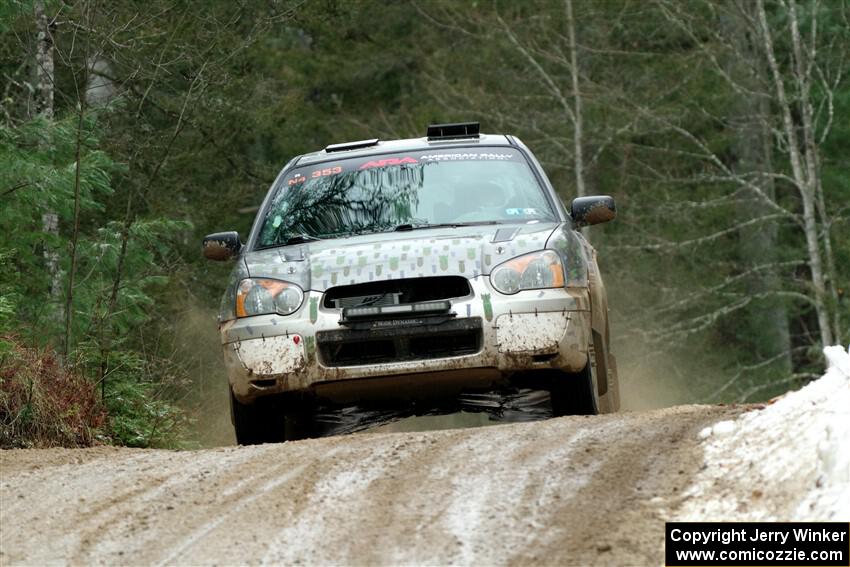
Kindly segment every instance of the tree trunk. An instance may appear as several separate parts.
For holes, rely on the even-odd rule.
[[[33,113],[52,121],[54,115],[54,51],[53,38],[50,27],[51,23],[46,13],[43,0],[37,0],[34,5],[34,10],[37,30],[36,37]],[[43,252],[48,276],[50,309],[48,317],[58,325],[64,318],[64,308],[62,300],[62,277],[58,253],[49,243],[45,243]],[[42,215],[42,231],[50,237],[59,237],[59,218],[57,213],[48,209]]]
[[[573,99],[574,121],[573,135],[574,145],[574,166],[577,196],[582,197],[586,195],[583,149],[583,108],[580,87],[575,24],[573,13],[573,5],[572,0],[565,0],[566,21],[569,45],[570,63],[570,74]]]
[[[34,5],[35,16],[37,29],[36,38],[36,51],[34,97],[35,115],[42,115],[48,119],[52,119],[54,112],[54,64],[53,39],[50,28],[51,24],[46,14],[43,0],[37,0]]]
[[[841,310],[839,307],[839,284],[837,276],[837,268],[835,262],[835,258],[831,243],[831,235],[832,219],[828,217],[820,178],[818,178],[817,197],[817,205],[822,226],[822,236],[830,294],[832,300],[833,318],[833,329],[835,344],[842,345],[843,338],[841,314]]]
[[[817,317],[822,346],[832,345],[833,337],[829,313],[825,302],[826,290],[821,253],[821,243],[818,232],[818,220],[816,214],[816,179],[809,176],[804,165],[804,155],[798,140],[797,126],[794,122],[791,103],[786,93],[782,75],[779,68],[773,45],[772,33],[768,24],[763,0],[757,0],[758,17],[764,49],[773,80],[777,103],[782,114],[782,123],[794,180],[801,199],[803,210],[803,225],[806,241],[806,247],[811,276],[813,300]],[[790,23],[793,40],[795,34],[800,37],[795,18]],[[808,101],[808,93],[797,92],[797,97],[805,96]]]
[[[580,81],[577,51],[576,31],[572,0],[564,0],[565,6],[567,32],[569,45],[570,67],[570,73],[573,101],[573,117],[574,167],[577,197],[584,197],[587,193],[585,179],[583,115],[583,101],[580,89]],[[585,238],[589,240],[589,234],[587,226],[580,229]]]
[[[835,341],[840,344],[841,337],[837,306],[838,300],[835,263],[830,238],[830,220],[827,216],[820,175],[819,151],[816,138],[814,110],[811,99],[811,61],[815,56],[814,52],[804,52],[797,17],[795,0],[790,0],[788,7],[789,11],[789,25],[791,30],[794,66],[793,73],[798,93],[802,126],[804,157],[806,172],[814,193],[815,206],[820,218],[822,244],[828,278],[825,283],[831,298],[834,318],[832,332]]]

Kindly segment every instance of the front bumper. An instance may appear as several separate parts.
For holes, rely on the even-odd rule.
[[[451,300],[455,316],[444,324],[425,327],[395,326],[391,324],[373,331],[353,331],[339,324],[341,310],[322,307],[322,292],[309,292],[299,311],[288,316],[266,315],[226,321],[220,328],[229,382],[236,398],[244,404],[264,395],[301,391],[340,401],[356,399],[359,385],[372,387],[376,385],[404,388],[411,384],[431,384],[437,388],[498,382],[519,371],[552,368],[573,372],[581,371],[587,363],[591,320],[588,292],[585,288],[530,290],[507,296],[494,291],[485,276],[470,280],[471,295]],[[358,352],[363,352],[363,364],[358,359]]]

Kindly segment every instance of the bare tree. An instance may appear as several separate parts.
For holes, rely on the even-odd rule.
[[[803,53],[795,0],[782,4],[789,16],[789,27],[793,48],[792,64],[786,72],[795,88],[794,99],[802,117],[802,124],[795,124],[793,103],[786,93],[784,76],[777,61],[772,30],[768,23],[763,0],[757,0],[758,21],[762,35],[764,50],[773,80],[775,91],[775,101],[781,113],[785,145],[794,180],[802,204],[803,227],[805,235],[815,308],[817,315],[822,345],[831,345],[839,330],[834,328],[826,303],[827,286],[823,268],[824,241],[819,237],[820,229],[817,208],[817,203],[822,191],[820,179],[815,128],[813,118],[811,73],[816,62]],[[814,14],[812,35],[816,34],[817,15]],[[803,142],[798,139],[798,126],[802,130]],[[824,240],[830,239],[827,232]]]
[[[754,296],[782,296],[800,300],[813,308],[817,319],[820,345],[830,345],[840,337],[834,262],[830,238],[827,200],[820,180],[819,147],[828,133],[828,126],[820,133],[814,116],[813,77],[826,75],[817,59],[817,5],[810,15],[812,21],[808,47],[804,47],[794,0],[780,0],[776,6],[787,14],[787,29],[776,29],[771,26],[763,0],[751,5],[747,2],[730,2],[722,15],[735,23],[712,30],[698,29],[686,6],[673,2],[659,0],[658,4],[667,19],[692,40],[715,71],[737,95],[743,105],[752,105],[746,114],[753,136],[738,140],[739,152],[749,153],[747,168],[735,168],[696,132],[646,108],[641,109],[645,116],[680,136],[693,157],[710,166],[695,178],[701,182],[725,185],[730,191],[724,198],[727,204],[747,193],[751,218],[729,228],[739,232],[758,224],[758,230],[749,232],[753,246],[770,246],[771,225],[780,220],[790,222],[804,242],[809,273],[809,288],[800,292],[784,289],[754,289]],[[782,67],[777,56],[775,44],[778,35],[791,43],[790,63]],[[832,81],[822,80],[820,86],[828,100],[844,73],[839,66]],[[774,189],[776,182],[793,191],[797,198],[794,202],[780,202]],[[751,302],[738,297],[719,309],[727,313],[742,309]],[[746,68],[735,72],[724,65],[718,53],[727,53],[726,60],[735,59]],[[694,242],[642,245],[657,249],[694,244]],[[701,238],[701,242],[727,232],[729,227]],[[746,32],[753,36],[749,45],[740,36]],[[770,278],[769,261],[760,275]],[[762,139],[771,143],[764,153],[760,148]],[[825,256],[827,265],[834,266],[828,276],[824,267]],[[715,4],[707,3],[709,13],[718,10]],[[708,34],[709,40],[702,40],[699,34]]]
[[[576,39],[576,23],[573,14],[573,0],[564,0],[568,38],[568,46],[570,62],[569,67],[569,72],[572,88],[573,110],[572,114],[574,149],[574,166],[577,197],[582,197],[586,195],[585,178],[584,171],[585,167],[584,158],[583,122],[582,93],[580,87],[578,56],[578,49]]]

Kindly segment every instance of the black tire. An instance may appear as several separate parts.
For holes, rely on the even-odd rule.
[[[272,404],[273,400],[260,399],[251,404],[241,404],[231,392],[231,412],[237,443],[241,445],[249,445],[281,442],[286,440],[285,415],[278,412],[277,404]]]
[[[282,395],[262,397],[251,404],[240,404],[231,391],[231,416],[238,445],[249,445],[299,440],[318,436],[315,427],[313,407],[309,401],[293,399]]]
[[[554,417],[573,415],[598,415],[598,407],[593,384],[592,364],[589,360],[585,369],[578,373],[564,373],[551,379],[549,389]]]
[[[316,427],[316,423],[312,411],[304,411],[302,408],[299,412],[291,411],[285,414],[285,441],[293,441],[318,437],[320,434]]]

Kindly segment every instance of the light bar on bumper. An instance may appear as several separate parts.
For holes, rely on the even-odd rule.
[[[343,309],[341,321],[352,321],[385,318],[399,316],[426,315],[435,315],[448,314],[451,308],[451,303],[448,301],[435,301],[427,302],[395,305],[381,306],[371,306],[349,307]]]

